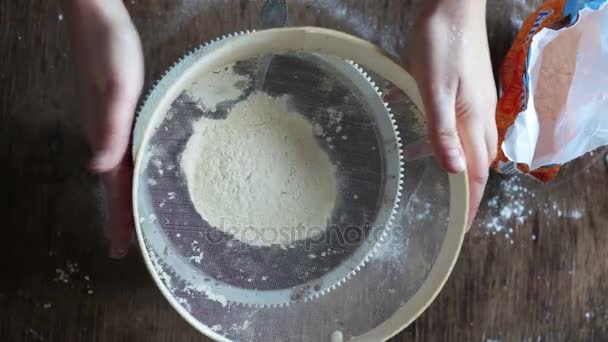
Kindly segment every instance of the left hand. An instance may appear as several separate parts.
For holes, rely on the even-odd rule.
[[[109,217],[108,221],[109,255],[113,258],[120,258],[126,255],[133,236],[133,220],[131,195],[133,170],[129,149],[133,121],[137,103],[143,84],[144,75],[142,50],[139,37],[122,0],[66,0],[66,10],[77,68],[79,88],[81,92],[83,128],[92,150],[91,170],[101,175],[107,191]]]

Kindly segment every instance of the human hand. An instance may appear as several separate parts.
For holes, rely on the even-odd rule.
[[[133,237],[133,222],[131,189],[133,168],[129,150],[134,114],[143,83],[143,55],[139,37],[122,0],[66,0],[65,6],[77,70],[79,88],[82,104],[82,126],[92,150],[92,159],[89,166],[92,171],[101,175],[107,192],[109,253],[111,258],[120,258],[126,256],[129,245]]]
[[[495,121],[496,93],[490,58],[485,19],[485,0],[432,0],[428,9],[420,17],[415,29],[407,67],[417,82],[422,96],[429,125],[429,137],[435,154],[447,172],[457,173],[467,169],[469,180],[470,206],[468,222],[470,226],[474,218],[484,191],[490,166],[495,157],[497,148],[497,133]]]

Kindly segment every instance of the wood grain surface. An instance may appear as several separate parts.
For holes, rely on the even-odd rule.
[[[107,259],[103,228],[103,196],[98,179],[85,171],[88,151],[76,124],[78,113],[65,23],[59,1],[13,0],[0,2],[0,156],[2,195],[0,250],[0,341],[208,341],[176,314],[155,286],[137,252],[121,261]],[[546,187],[528,179],[492,175],[478,220],[467,237],[457,266],[439,297],[421,317],[392,341],[608,341],[608,220],[608,174],[602,150],[569,164],[554,182]],[[125,1],[140,33],[145,51],[147,86],[186,51],[223,33],[257,27],[257,17],[262,1],[136,0]],[[407,37],[421,1],[343,0],[290,0],[290,23],[325,26],[351,32],[379,44],[395,55],[407,56]],[[522,21],[540,2],[521,0],[488,0],[488,24],[493,62],[498,67]]]

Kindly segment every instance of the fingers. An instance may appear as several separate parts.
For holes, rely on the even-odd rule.
[[[90,164],[91,170],[100,173],[109,172],[118,166],[126,152],[129,143],[133,120],[138,100],[143,84],[143,54],[140,39],[124,5],[119,0],[103,6],[96,4],[91,5],[89,18],[84,19],[82,13],[74,16],[83,22],[73,29],[74,33],[75,49],[77,53],[81,86],[89,107],[85,124],[88,130],[88,136],[93,155]]]
[[[426,111],[429,127],[429,135],[434,153],[446,171],[453,173],[463,172],[467,168],[469,184],[470,207],[467,228],[471,225],[483,196],[489,172],[489,166],[496,152],[496,129],[494,121],[495,95],[492,103],[492,90],[486,97],[474,92],[469,89],[463,90],[457,76],[455,85],[446,80],[444,84],[440,80],[450,79],[445,77],[438,77],[436,72],[430,71],[428,79],[423,75],[417,78]]]
[[[490,162],[492,161],[496,150],[496,129],[494,121],[494,112],[496,99],[485,26],[485,7],[478,3],[474,4],[474,10],[460,6],[454,2],[444,2],[432,7],[417,25],[410,57],[406,67],[417,81],[426,111],[429,130],[428,134],[435,155],[445,170],[451,173],[458,173],[468,169],[470,200],[471,204],[468,218],[469,226],[475,215],[484,191],[488,176]]]
[[[475,216],[484,192],[488,176],[490,160],[489,162],[488,149],[484,133],[484,126],[469,121],[464,123],[460,127],[460,132],[467,161],[467,166],[469,185],[470,204],[468,216],[468,226],[470,226]]]
[[[436,156],[446,171],[453,173],[458,173],[464,171],[466,167],[465,156],[459,137],[456,123],[455,104],[455,92],[450,91],[449,87],[440,85],[433,87],[431,82],[424,82],[422,92],[425,106],[427,113],[427,117],[429,124],[429,129],[428,134]]]
[[[464,171],[466,167],[465,157],[458,134],[455,109],[459,78],[457,65],[453,61],[442,58],[449,55],[449,49],[442,44],[434,44],[434,40],[443,38],[443,32],[441,23],[432,22],[422,26],[422,35],[416,39],[423,39],[416,44],[419,48],[407,62],[406,67],[416,80],[422,97],[428,123],[428,134],[435,155],[445,170],[451,173],[458,173]]]
[[[93,120],[97,121],[95,125],[91,142],[93,155],[89,167],[95,172],[102,173],[109,172],[117,168],[127,153],[127,149],[129,144],[134,114],[137,102],[137,95],[126,95],[122,92],[124,87],[115,82],[108,82],[106,87],[107,89],[104,94],[100,95],[98,112]]]
[[[131,26],[123,31],[110,34],[107,51],[106,66],[102,69],[106,74],[96,76],[100,83],[97,88],[99,105],[97,109],[96,118],[97,122],[92,143],[93,155],[90,168],[99,172],[106,172],[116,167],[121,161],[127,150],[138,99],[143,85],[143,57],[140,40],[134,28]]]
[[[130,243],[133,239],[134,227],[131,198],[132,180],[132,175],[133,169],[131,159],[126,155],[115,168],[107,172],[102,175],[108,196],[108,223],[109,257],[119,259],[127,255]]]
[[[468,217],[468,227],[470,227],[475,217],[481,200],[483,196],[489,173],[489,168],[496,155],[497,136],[494,118],[494,112],[496,100],[494,94],[490,92],[483,100],[473,101],[473,105],[466,106],[457,104],[456,113],[459,134],[466,157],[469,184],[470,206]]]

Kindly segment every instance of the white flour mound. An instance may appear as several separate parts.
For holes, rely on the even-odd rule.
[[[214,227],[229,233],[239,240],[255,246],[286,245],[294,241],[317,235],[325,229],[326,220],[330,217],[335,204],[337,194],[335,168],[328,156],[315,140],[312,124],[300,114],[288,109],[288,96],[273,97],[261,92],[255,92],[247,99],[235,105],[224,120],[213,120],[204,117],[194,124],[194,132],[187,144],[181,159],[181,165],[185,174],[192,202],[201,216]]]

